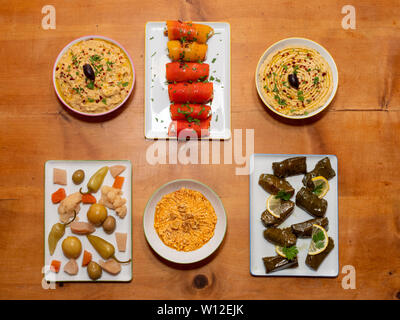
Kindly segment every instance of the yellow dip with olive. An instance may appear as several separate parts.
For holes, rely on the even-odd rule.
[[[280,113],[287,115],[294,116],[306,115],[323,106],[330,96],[334,86],[331,69],[325,59],[314,49],[303,47],[288,47],[270,55],[264,62],[261,67],[258,75],[258,79],[263,96],[267,103]]]
[[[85,113],[102,113],[113,109],[119,105],[128,95],[133,82],[133,72],[130,62],[128,58],[121,48],[108,41],[100,39],[90,39],[74,43],[64,54],[59,61],[56,67],[55,73],[57,89],[59,93],[67,104],[78,111]]]

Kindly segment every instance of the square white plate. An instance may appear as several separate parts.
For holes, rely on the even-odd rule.
[[[249,185],[250,191],[250,273],[254,276],[291,276],[314,277],[337,277],[339,270],[339,263],[338,259],[339,255],[338,214],[338,168],[337,157],[333,155],[301,155],[257,154],[251,155],[250,174],[250,181]],[[307,158],[307,172],[311,171],[317,162],[325,157],[329,158],[336,176],[329,181],[330,189],[324,198],[328,201],[328,205],[326,216],[329,219],[328,234],[334,241],[335,247],[324,260],[316,272],[305,264],[308,248],[311,240],[298,238],[297,242],[299,267],[295,268],[290,268],[266,274],[265,267],[262,258],[269,256],[276,256],[275,246],[266,240],[263,235],[265,228],[261,220],[261,214],[266,208],[266,201],[269,195],[258,183],[259,176],[264,173],[268,173],[273,174],[272,166],[272,162],[279,162],[291,157],[304,156]],[[288,227],[293,224],[302,222],[313,218],[310,214],[295,205],[294,211],[278,228],[283,228]],[[303,185],[302,180],[304,175],[298,175],[286,178],[295,189],[296,193],[291,200],[295,202],[295,195]]]
[[[122,165],[126,167],[125,171],[120,174],[125,180],[122,189],[123,193],[122,197],[127,200],[127,215],[122,219],[117,216],[115,211],[107,208],[108,214],[116,218],[117,225],[115,231],[111,234],[106,234],[102,227],[97,228],[92,234],[100,237],[113,244],[115,248],[115,255],[120,261],[127,260],[132,258],[132,187],[131,183],[132,179],[132,163],[128,160],[112,160],[108,161],[92,160],[50,160],[45,163],[44,209],[44,263],[45,269],[44,271],[46,281],[59,282],[68,282],[91,281],[87,273],[87,268],[82,266],[83,251],[86,250],[92,254],[92,260],[96,262],[103,260],[93,247],[85,236],[73,234],[68,226],[66,227],[65,234],[58,243],[54,254],[50,256],[48,245],[48,236],[53,225],[59,222],[58,208],[59,204],[53,204],[51,200],[51,194],[60,188],[65,188],[67,196],[73,193],[78,192],[81,187],[83,192],[87,191],[87,184],[91,176],[99,169],[104,166]],[[63,254],[61,246],[63,240],[70,235],[76,236],[81,240],[82,246],[82,252],[77,261],[79,267],[79,271],[77,275],[72,276],[64,272],[63,269],[68,260]],[[117,281],[126,282],[132,280],[132,262],[125,264],[121,264],[121,272],[115,276],[111,275],[103,271],[101,278],[96,282],[103,281]],[[67,171],[67,186],[53,184],[53,168],[63,169]],[[119,252],[116,243],[115,236],[115,232],[127,233],[127,244],[125,252]],[[74,170],[82,169],[85,173],[85,180],[79,185],[75,185],[72,181],[72,175]],[[80,221],[87,221],[86,215],[90,204],[80,204],[81,209],[77,216]],[[61,266],[60,271],[56,273],[49,271],[49,267],[53,259],[61,261]],[[114,179],[108,171],[102,185],[112,186]],[[98,203],[101,197],[101,191],[99,188],[98,192],[93,194],[96,198]]]
[[[169,110],[170,102],[168,94],[168,85],[166,81],[166,64],[170,62],[167,47],[168,37],[164,35],[164,30],[166,26],[166,22],[148,22],[146,25],[145,38],[145,137],[148,139],[176,139],[168,137],[168,128],[171,122],[171,119]],[[228,140],[231,136],[231,102],[230,89],[231,85],[230,72],[231,59],[230,46],[230,24],[223,22],[197,22],[208,25],[214,29],[215,33],[207,42],[208,46],[206,60],[203,62],[210,64],[210,76],[214,78],[213,82],[214,86],[214,97],[211,104],[212,112],[212,118],[210,126],[210,136],[203,139],[215,139]]]

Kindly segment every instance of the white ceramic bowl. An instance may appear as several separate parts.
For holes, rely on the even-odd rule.
[[[179,179],[167,183],[155,191],[149,200],[144,211],[143,222],[145,236],[149,244],[155,252],[163,258],[174,263],[188,264],[200,261],[211,255],[219,246],[222,242],[226,232],[227,220],[225,210],[221,200],[213,190],[204,184],[194,180],[188,179]],[[183,187],[198,191],[202,193],[210,202],[214,209],[217,216],[217,223],[215,227],[214,236],[205,244],[200,248],[194,251],[186,252],[176,250],[164,244],[158,235],[154,227],[154,218],[156,205],[161,199],[165,195],[178,190]]]
[[[86,116],[93,117],[103,116],[112,112],[118,109],[127,101],[133,90],[135,82],[135,71],[134,66],[132,60],[130,56],[123,46],[114,40],[110,38],[102,36],[96,35],[87,35],[89,36],[84,36],[76,39],[72,41],[67,45],[63,48],[57,57],[53,69],[53,85],[56,93],[61,102],[69,109],[75,113]],[[59,61],[64,54],[71,46],[80,41],[88,40],[91,39],[99,39],[108,41],[120,48],[124,52],[128,59],[131,65],[132,71],[132,85],[128,94],[125,98],[119,105],[112,109],[105,112],[99,113],[87,113],[77,110],[73,108],[63,99],[61,94],[59,93],[57,88],[56,83],[55,71]]]
[[[255,76],[255,80],[257,91],[260,97],[263,102],[270,110],[279,115],[286,118],[293,119],[303,119],[312,117],[321,112],[330,104],[334,97],[336,93],[338,86],[338,72],[337,67],[334,60],[330,54],[324,47],[317,43],[311,40],[303,38],[288,38],[279,41],[275,43],[266,50],[261,57],[257,65]],[[295,47],[299,46],[311,48],[319,52],[324,59],[325,59],[332,71],[333,83],[333,89],[330,95],[325,103],[319,108],[305,115],[292,116],[283,114],[274,109],[274,107],[268,104],[264,97],[262,93],[262,89],[261,85],[258,81],[258,74],[262,65],[267,58],[278,51],[288,47]]]

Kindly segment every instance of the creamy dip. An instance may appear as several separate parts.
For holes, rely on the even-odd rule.
[[[325,59],[314,49],[302,47],[288,47],[270,55],[264,62],[260,69],[258,76],[261,91],[263,96],[269,105],[279,112],[286,115],[305,115],[323,106],[330,96],[334,86],[331,69]]]
[[[132,85],[133,77],[132,67],[128,58],[121,48],[105,40],[99,39],[89,39],[74,44],[66,51],[59,61],[56,67],[55,73],[57,88],[63,99],[68,105],[77,110],[86,113],[102,113],[113,109],[122,103],[128,94]],[[90,79],[84,71],[85,64],[94,74],[94,79]]]

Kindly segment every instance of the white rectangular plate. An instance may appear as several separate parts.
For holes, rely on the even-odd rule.
[[[338,212],[338,165],[336,156],[332,155],[300,155],[256,154],[251,155],[250,180],[250,273],[254,276],[291,276],[314,277],[336,277],[338,274],[339,266],[338,255],[339,257]],[[265,228],[261,221],[261,214],[266,208],[266,201],[269,195],[258,183],[259,176],[264,173],[268,173],[273,174],[272,166],[272,162],[279,162],[291,157],[304,156],[307,158],[307,172],[311,171],[317,162],[325,157],[329,158],[333,169],[337,175],[329,181],[330,189],[324,198],[328,201],[328,205],[326,216],[329,221],[328,234],[334,241],[335,247],[324,260],[316,272],[305,264],[308,248],[311,240],[298,238],[297,242],[299,267],[295,268],[290,268],[267,274],[264,265],[262,258],[264,257],[277,255],[275,251],[275,246],[266,240],[263,235]],[[294,212],[278,228],[288,227],[293,224],[302,222],[313,218],[311,215],[295,205]],[[302,180],[304,175],[299,175],[286,178],[295,189],[296,194],[303,185]],[[295,201],[295,194],[291,200]]]
[[[115,211],[107,208],[108,214],[116,218],[117,225],[115,231],[111,234],[106,234],[101,226],[92,234],[100,237],[113,244],[115,248],[115,255],[120,261],[132,259],[132,201],[131,197],[132,193],[132,166],[130,161],[126,160],[95,161],[87,160],[50,160],[45,163],[44,224],[44,264],[45,268],[44,272],[46,281],[63,282],[67,282],[92,281],[87,274],[87,268],[82,266],[83,251],[86,250],[92,254],[92,260],[96,262],[103,260],[93,247],[85,236],[73,234],[68,226],[66,227],[65,234],[58,243],[54,254],[50,256],[48,245],[48,236],[53,225],[59,222],[58,208],[59,204],[53,204],[51,200],[51,194],[60,188],[65,188],[67,196],[73,193],[78,192],[81,187],[83,192],[87,191],[87,184],[91,176],[99,169],[104,166],[122,165],[126,167],[125,171],[119,175],[125,178],[122,189],[123,193],[122,197],[127,200],[127,215],[122,219],[117,216]],[[82,244],[82,252],[77,261],[79,268],[78,274],[72,276],[64,272],[63,269],[68,260],[63,254],[61,246],[63,240],[69,235],[74,235],[80,239]],[[131,281],[132,277],[132,262],[125,264],[121,264],[122,269],[120,273],[114,276],[103,271],[102,276],[98,281],[119,281],[124,282]],[[53,168],[63,169],[67,171],[67,186],[53,184]],[[115,238],[115,232],[127,233],[127,244],[125,252],[119,252],[117,246]],[[82,169],[85,173],[85,180],[79,185],[75,185],[72,181],[72,175],[77,169]],[[86,215],[90,205],[80,203],[81,208],[78,216],[80,221],[87,221]],[[49,271],[49,267],[53,259],[61,261],[61,266],[60,271],[56,273]],[[114,179],[108,171],[102,185],[112,186]],[[96,198],[98,203],[101,197],[101,188],[97,193],[93,194]]]
[[[166,81],[166,64],[170,62],[167,47],[168,37],[164,35],[164,30],[166,26],[166,22],[148,22],[146,25],[145,40],[145,137],[148,139],[171,139],[168,135],[168,128],[171,122],[171,119],[169,110],[170,102],[168,94],[168,85]],[[231,57],[230,50],[230,24],[223,22],[197,22],[213,27],[215,34],[207,41],[208,47],[206,60],[204,62],[210,64],[210,76],[214,78],[213,82],[214,86],[214,97],[211,104],[212,112],[212,118],[210,126],[210,136],[204,139],[215,139],[228,140],[231,136],[231,102],[230,89],[231,85],[230,74],[230,61]]]

